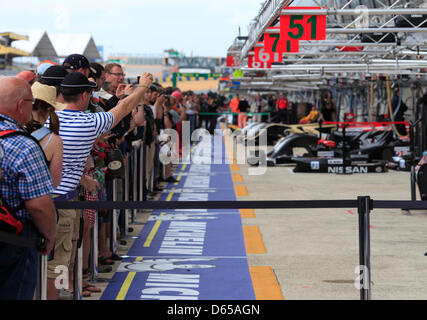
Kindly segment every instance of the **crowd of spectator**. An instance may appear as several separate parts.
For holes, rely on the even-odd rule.
[[[162,182],[177,182],[173,177],[171,164],[163,165],[160,159],[161,146],[168,141],[162,141],[161,134],[164,129],[175,129],[180,137],[183,121],[189,122],[191,132],[201,127],[214,133],[220,113],[226,106],[224,98],[214,93],[198,94],[191,91],[182,92],[179,88],[165,87],[155,82],[151,74],[145,73],[135,81],[127,79],[122,66],[115,63],[104,65],[90,61],[82,55],[74,54],[67,57],[61,65],[48,60],[40,64],[36,70],[26,70],[13,77],[0,78],[0,131],[20,133],[0,138],[2,180],[0,180],[1,200],[8,205],[11,215],[23,224],[23,230],[17,233],[21,236],[44,239],[44,245],[35,249],[0,243],[0,299],[34,299],[38,263],[37,254],[48,255],[48,269],[47,296],[49,300],[73,299],[73,279],[76,256],[80,238],[83,250],[83,297],[88,297],[102,291],[90,282],[89,258],[92,253],[90,232],[96,221],[98,226],[98,254],[99,272],[111,272],[111,265],[123,258],[112,251],[108,241],[112,235],[111,229],[112,215],[107,210],[55,210],[55,202],[92,201],[112,200],[110,192],[113,177],[109,166],[110,156],[118,152],[123,165],[133,166],[129,159],[135,143],[144,146],[146,153],[138,169],[145,168],[144,200],[152,200],[162,189]],[[119,248],[126,249],[124,225],[120,224],[117,241]],[[58,287],[58,273],[65,268],[68,272],[68,283]],[[0,231],[6,231],[1,228],[4,221],[0,221]]]
[[[262,94],[256,93],[253,95],[243,95],[237,94],[229,97],[229,108],[232,113],[232,124],[240,128],[244,128],[247,124],[248,118],[253,122],[266,122],[286,124],[301,124],[314,123],[321,119],[324,121],[337,121],[337,111],[334,99],[330,91],[326,91],[320,93],[317,105],[306,103],[295,103],[289,101],[286,92],[280,92],[277,94]]]
[[[214,134],[219,117],[223,111],[233,112],[233,123],[241,128],[246,126],[249,114],[253,121],[291,123],[290,104],[285,94],[263,96],[259,94],[249,97],[237,95],[226,97],[211,92],[200,94],[190,91],[182,92],[179,88],[165,87],[155,82],[151,74],[145,73],[133,81],[127,78],[121,65],[114,63],[104,65],[90,61],[82,55],[74,54],[67,57],[61,65],[48,61],[41,63],[36,70],[26,70],[13,77],[0,78],[0,156],[1,171],[0,190],[1,201],[10,215],[0,212],[0,231],[4,231],[11,216],[24,227],[15,234],[45,239],[43,243],[37,250],[9,244],[0,243],[0,299],[33,299],[36,284],[37,254],[48,255],[48,280],[47,298],[52,300],[73,298],[73,279],[77,250],[81,239],[83,251],[83,298],[102,291],[90,282],[89,259],[92,253],[90,231],[98,223],[98,254],[99,272],[112,272],[111,265],[123,258],[113,252],[108,240],[113,236],[111,231],[112,213],[105,210],[55,210],[55,202],[96,201],[112,200],[111,185],[115,174],[109,165],[112,156],[133,170],[143,170],[145,179],[143,185],[144,200],[153,200],[163,187],[162,183],[174,183],[172,164],[163,164],[160,160],[163,145],[168,142],[162,139],[162,132],[167,129],[176,130],[180,141],[178,151],[181,157],[183,122],[187,121],[191,134],[197,129],[202,128]],[[129,160],[135,143],[142,145],[146,153],[136,169]],[[68,270],[68,283],[58,288],[58,270]],[[126,241],[121,239],[126,232],[124,223],[119,223],[118,246],[126,249]],[[326,96],[323,102],[325,110],[330,110],[332,103],[330,96]],[[304,121],[316,121],[311,112]],[[119,183],[119,190],[123,195],[124,189]],[[121,222],[125,213],[121,212]]]

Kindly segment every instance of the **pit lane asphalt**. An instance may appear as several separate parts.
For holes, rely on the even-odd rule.
[[[255,219],[243,219],[243,225],[259,225],[267,252],[263,254],[248,254],[249,266],[266,265],[272,266],[280,285],[284,298],[290,300],[357,300],[361,297],[359,291],[355,286],[359,261],[358,219],[357,208],[340,209],[257,210]],[[427,299],[427,258],[424,254],[427,248],[427,211],[412,211],[410,215],[400,210],[374,210],[371,214],[371,265],[372,299],[399,300],[416,299]],[[248,176],[248,165],[240,165],[240,172],[249,192],[249,196],[237,200],[344,200],[355,199],[359,196],[369,196],[375,200],[410,200],[410,176],[408,172],[391,171],[383,173],[344,175],[305,173],[293,173],[290,165],[269,167],[263,176]],[[417,189],[417,200],[421,198]]]

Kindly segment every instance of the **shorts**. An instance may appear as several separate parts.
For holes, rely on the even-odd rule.
[[[62,274],[64,267],[71,271],[73,270],[75,257],[77,250],[77,242],[79,235],[80,213],[81,210],[68,210],[58,209],[58,216],[57,231],[54,252],[55,252],[53,260],[48,261],[48,279],[55,279]],[[78,201],[78,197],[76,197],[69,201]],[[58,270],[58,272],[54,271]]]

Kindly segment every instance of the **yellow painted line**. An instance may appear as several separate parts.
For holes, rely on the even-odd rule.
[[[234,183],[239,182],[243,182],[243,176],[239,174],[232,174],[232,179]]]
[[[132,282],[136,274],[136,272],[130,272],[127,276],[116,298],[116,300],[125,300],[125,298]],[[153,228],[147,238],[144,244],[144,247],[149,247],[151,244],[153,239],[159,228],[161,224],[161,220],[155,222],[155,224]],[[168,197],[167,197],[166,201],[171,201],[173,194],[174,193],[169,193]],[[135,259],[137,260],[135,261],[141,261],[144,259],[139,257]],[[165,215],[165,213],[161,213],[160,215]]]
[[[116,300],[125,300],[125,298],[132,282],[136,274],[136,272],[130,272],[127,276],[116,298]]]
[[[116,298],[116,300],[125,300],[127,293],[134,278],[136,274],[136,272],[129,272]],[[144,259],[140,257],[139,257],[134,261],[141,261]]]
[[[243,226],[244,242],[245,240],[246,252],[249,254],[263,254],[267,252],[263,241],[261,233],[258,227],[259,226]]]
[[[181,169],[181,171],[185,171],[185,170],[187,166],[187,164],[184,164]]]
[[[234,185],[236,197],[245,197],[249,195],[248,192],[248,191],[245,185]]]
[[[249,269],[254,289],[256,300],[285,300],[280,288],[277,278],[272,268],[268,266],[250,266]]]
[[[161,224],[161,223],[160,219],[159,221],[156,221],[155,226],[154,224],[153,228],[147,238],[144,244],[144,247],[150,247],[151,243]]]
[[[256,217],[255,214],[255,210],[253,209],[240,209],[241,218],[246,219],[251,219]]]
[[[162,221],[160,220],[158,220],[153,227],[148,236],[144,244],[144,247],[150,247],[151,244],[160,226]],[[173,193],[169,193],[168,197],[167,197],[166,201],[170,201],[173,195]],[[165,213],[161,213],[160,215],[165,215]]]
[[[238,165],[234,164],[230,164],[230,170],[233,171],[240,171],[240,167]]]
[[[180,182],[182,177],[180,173],[176,179],[178,181],[174,183],[175,186],[179,185],[179,181]]]
[[[169,194],[166,200],[167,202],[171,201],[172,197],[173,197],[173,193],[172,192],[170,193]]]

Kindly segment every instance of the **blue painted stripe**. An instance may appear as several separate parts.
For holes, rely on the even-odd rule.
[[[139,236],[128,252],[129,258],[124,259],[102,296],[102,300],[116,299],[129,272],[134,272],[132,280],[125,296],[126,300],[176,299],[193,300],[256,300],[248,267],[240,214],[238,210],[154,210]],[[207,165],[180,165],[175,174],[185,173],[178,184],[170,183],[161,196],[159,201],[179,201],[192,200],[201,201],[236,200],[234,192],[232,177],[228,164],[225,164],[225,146],[222,145],[223,164]],[[136,261],[136,257],[143,257],[142,261]],[[170,196],[172,189],[178,190]],[[211,192],[202,192],[208,188]]]

